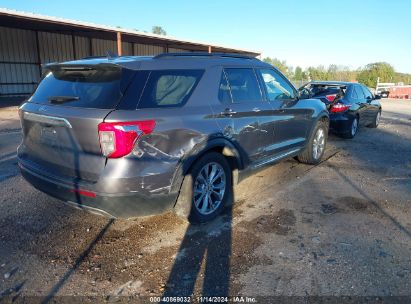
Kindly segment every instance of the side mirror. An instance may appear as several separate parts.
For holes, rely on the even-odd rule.
[[[377,100],[381,99],[381,95],[378,95],[378,94],[374,96],[374,99]]]

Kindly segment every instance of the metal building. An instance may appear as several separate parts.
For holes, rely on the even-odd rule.
[[[143,32],[53,17],[0,8],[0,100],[6,96],[24,96],[32,93],[41,76],[41,65],[45,63],[77,59],[89,56],[105,55],[108,50],[112,51],[121,55],[154,55],[166,52],[200,51],[237,53],[255,56],[261,55],[258,52],[215,45],[199,42],[187,41],[167,36],[156,35]]]

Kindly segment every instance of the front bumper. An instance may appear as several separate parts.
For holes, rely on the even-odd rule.
[[[99,193],[92,191],[96,197],[90,197],[79,194],[77,190],[82,190],[91,191],[87,187],[89,183],[81,183],[65,182],[44,174],[44,173],[36,171],[19,161],[20,170],[24,178],[37,189],[63,201],[83,209],[88,209],[93,212],[103,214],[108,216],[124,218],[149,215],[162,213],[172,208],[177,200],[178,193],[160,194],[156,194],[148,195],[136,192],[122,193]]]

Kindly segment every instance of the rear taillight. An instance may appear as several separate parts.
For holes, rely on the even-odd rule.
[[[325,96],[326,98],[329,102],[333,102],[335,99],[337,95],[335,94],[331,95],[327,95]]]
[[[119,158],[129,154],[133,149],[135,144],[142,135],[149,134],[154,130],[155,124],[155,120],[149,120],[145,121],[121,122],[103,122],[98,125],[99,138],[102,154],[109,158]]]
[[[337,103],[333,105],[332,105],[329,111],[331,113],[338,113],[343,112],[347,110],[352,106],[348,104]]]

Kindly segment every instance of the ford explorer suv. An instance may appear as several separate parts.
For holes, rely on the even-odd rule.
[[[318,99],[301,99],[293,85],[275,68],[254,58],[235,54],[182,53],[178,54],[166,53],[153,57],[111,57],[87,58],[76,61],[49,64],[44,67],[43,78],[34,93],[19,109],[24,138],[18,149],[18,163],[24,178],[36,188],[52,196],[85,209],[115,217],[132,217],[159,213],[174,209],[177,214],[193,222],[204,222],[216,217],[232,195],[233,185],[254,170],[286,158],[295,157],[303,163],[318,164],[324,152],[327,139],[329,119],[325,105]]]

